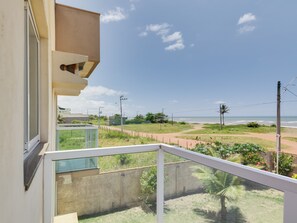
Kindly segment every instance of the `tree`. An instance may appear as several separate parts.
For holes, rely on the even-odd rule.
[[[149,112],[149,113],[146,114],[145,120],[151,122],[151,123],[155,123],[156,121],[156,119],[154,114]]]
[[[238,199],[244,192],[245,186],[241,185],[241,181],[238,177],[225,172],[203,166],[199,166],[193,176],[198,178],[201,182],[206,192],[215,198],[220,200],[221,208],[220,214],[221,222],[226,222],[227,210],[226,205],[226,201],[234,201]],[[215,157],[222,158],[221,154],[214,148],[209,147],[205,149],[205,154]],[[238,162],[238,156],[234,155],[229,156],[224,158],[230,161],[234,162]]]
[[[205,167],[198,167],[196,172],[192,175],[199,179],[204,187],[205,191],[220,201],[221,208],[220,212],[221,222],[226,222],[227,218],[227,214],[226,201],[233,201],[237,200],[240,195],[244,192],[244,187],[241,183],[239,178],[233,175],[217,170]]]
[[[227,105],[223,104],[221,104],[220,107],[220,111],[219,111],[222,118],[223,125],[225,125],[224,118],[224,114],[229,112],[230,110],[230,109]]]
[[[168,121],[168,116],[166,115],[162,112],[158,113],[156,113],[155,116],[156,122],[159,123],[167,123]]]
[[[59,114],[57,117],[57,123],[59,124],[63,124],[64,122],[64,118]]]

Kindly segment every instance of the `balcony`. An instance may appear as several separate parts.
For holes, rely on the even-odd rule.
[[[98,148],[98,127],[93,125],[71,124],[59,124],[56,131],[56,150],[60,151],[64,151],[70,149],[77,149],[94,148]],[[62,160],[56,162],[56,173],[62,173],[75,171],[90,170],[94,170],[98,169],[98,158],[94,157],[89,158],[84,158],[72,160]]]
[[[58,95],[79,95],[80,91],[87,86],[87,81],[83,78],[88,78],[96,67],[100,62],[100,14],[75,8],[59,4],[55,4],[55,51],[53,51],[53,87]]]
[[[206,179],[212,181],[214,176],[224,176],[225,182],[239,180],[239,187],[245,187],[246,194],[240,196],[237,206],[228,206],[227,222],[280,222],[291,223],[296,222],[297,216],[296,208],[297,202],[297,181],[293,179],[212,157],[207,156],[176,147],[163,144],[155,144],[151,145],[145,145],[90,149],[47,152],[45,156],[44,171],[44,190],[46,191],[44,199],[44,222],[52,223],[55,215],[59,215],[76,212],[80,216],[93,216],[96,212],[107,213],[112,208],[113,215],[125,208],[137,207],[127,216],[132,219],[140,209],[135,194],[139,193],[139,187],[133,184],[139,180],[139,175],[130,169],[111,173],[101,173],[93,178],[89,175],[65,176],[61,181],[57,181],[54,168],[56,161],[82,158],[115,156],[121,154],[137,154],[154,153],[156,157],[157,181],[157,187],[156,194],[151,194],[149,199],[156,204],[156,212],[146,210],[139,216],[138,223],[142,218],[146,222],[186,222],[222,222],[218,219],[219,213],[215,213],[218,208],[220,201],[210,199],[209,190],[203,183],[205,179],[195,177],[198,169],[208,170],[211,174]],[[59,209],[59,199],[55,202],[55,196],[62,192],[56,191],[60,186],[64,186],[64,210]],[[125,215],[123,211],[119,213],[120,218],[116,222],[124,221]],[[229,192],[230,198],[237,192],[232,186]],[[175,162],[167,163],[168,156],[177,158]],[[101,197],[94,196],[99,190],[105,190]],[[74,196],[70,194],[72,190],[78,191]],[[92,218],[87,221],[92,223]]]

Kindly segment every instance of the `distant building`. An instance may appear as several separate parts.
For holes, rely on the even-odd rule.
[[[58,114],[70,114],[71,113],[71,109],[69,108],[63,108],[59,106],[58,107]]]
[[[107,120],[107,123],[105,124],[110,125],[121,125],[121,119],[120,115],[112,115],[114,116],[109,116]],[[127,119],[127,117],[123,117],[123,121],[125,124],[125,120]]]
[[[63,119],[64,123],[71,123],[75,120],[80,121],[87,121],[89,120],[88,115],[83,114],[79,113],[71,114],[73,113],[60,113],[60,115]]]

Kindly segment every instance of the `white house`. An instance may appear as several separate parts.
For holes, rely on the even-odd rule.
[[[44,222],[43,200],[44,196],[44,178],[43,155],[45,151],[55,150],[55,136],[57,109],[57,95],[79,95],[81,90],[88,85],[87,79],[100,61],[99,39],[100,29],[99,14],[57,4],[52,0],[2,0],[0,4],[0,88],[1,117],[0,140],[0,222],[7,223],[37,223]]]

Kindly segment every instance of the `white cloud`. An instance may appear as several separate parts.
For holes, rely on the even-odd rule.
[[[145,31],[140,33],[139,36],[143,37],[148,35],[149,32],[155,33],[156,35],[161,36],[162,41],[165,43],[173,43],[168,46],[164,48],[166,49],[164,50],[169,51],[181,50],[185,48],[183,41],[182,33],[180,32],[175,32],[171,34],[169,34],[172,27],[173,26],[166,23],[161,23],[163,24],[151,24],[147,25]]]
[[[101,21],[104,23],[115,22],[123,20],[127,18],[127,14],[126,16],[124,9],[120,8],[121,7],[116,7],[116,9],[114,10],[110,10],[106,13],[101,16]]]
[[[251,25],[246,25],[244,26],[240,28],[239,28],[238,32],[241,34],[254,31],[256,27]]]
[[[90,98],[90,97],[107,96],[118,96],[126,93],[124,92],[118,91],[108,88],[107,88],[103,86],[88,86],[83,90],[81,91],[81,95],[79,96]]]
[[[173,44],[168,46],[168,47],[165,48],[166,51],[172,51],[181,50],[185,48],[185,47],[182,41],[177,41],[177,42]]]
[[[157,32],[158,33],[163,31],[161,30],[165,31],[163,30],[169,30],[167,29],[171,26],[169,24],[165,23],[161,24],[151,24],[146,26],[146,30],[149,31],[153,32]]]
[[[182,34],[179,32],[174,32],[173,34],[165,36],[166,35],[162,36],[162,38],[163,42],[167,42],[178,41],[182,40]]]
[[[251,13],[247,13],[245,14],[239,18],[238,23],[238,25],[245,24],[243,23],[248,23],[256,20],[256,16]]]
[[[144,37],[148,35],[149,34],[145,31],[140,33],[139,34],[140,37]]]
[[[130,11],[135,11],[136,9],[135,4],[131,4],[130,7]]]
[[[128,94],[125,92],[119,91],[101,86],[88,86],[81,92],[80,96],[58,96],[58,105],[67,108],[71,108],[72,113],[87,113],[87,109],[90,114],[97,114],[99,107],[103,107],[103,114],[110,114],[119,113],[119,109],[117,104],[114,102],[118,101],[118,97],[123,94]],[[111,100],[113,102],[107,102],[107,100]]]

